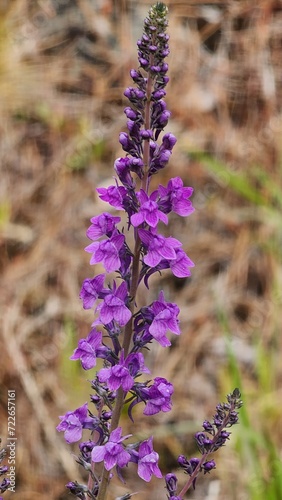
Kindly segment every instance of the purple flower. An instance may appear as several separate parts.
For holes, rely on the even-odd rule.
[[[138,226],[144,222],[150,226],[155,228],[160,220],[166,224],[168,223],[168,219],[166,215],[158,209],[158,205],[156,201],[158,195],[158,191],[154,191],[149,197],[144,190],[140,190],[140,191],[137,195],[140,205],[139,211],[131,216],[131,222],[134,227]]]
[[[141,443],[139,447],[138,473],[139,477],[148,483],[151,479],[152,475],[154,475],[159,478],[162,478],[162,474],[160,470],[158,465],[159,455],[153,449],[153,439],[151,436],[149,439]]]
[[[64,436],[67,443],[71,443],[79,441],[81,439],[82,435],[83,424],[87,418],[88,410],[88,406],[86,402],[85,404],[78,408],[72,412],[71,411],[67,412],[64,416],[60,416],[61,422],[56,428],[59,432],[64,432]]]
[[[100,293],[103,289],[104,280],[105,278],[105,274],[100,274],[91,279],[88,278],[84,280],[80,293],[80,297],[83,301],[83,309],[91,309],[97,299],[97,298],[101,298]]]
[[[110,239],[92,243],[84,249],[88,252],[93,254],[90,260],[90,264],[95,264],[99,262],[103,262],[105,269],[108,273],[119,269],[121,265],[120,257],[119,256],[119,252],[124,244],[125,238],[123,234],[118,234],[111,237]]]
[[[102,187],[96,189],[99,194],[100,199],[107,202],[112,206],[116,208],[116,209],[123,210],[123,201],[125,197],[127,192],[125,188],[122,186],[110,186],[107,188]]]
[[[116,228],[116,224],[120,222],[121,218],[116,216],[113,216],[109,213],[106,212],[90,219],[92,223],[88,229],[86,233],[89,239],[94,241],[99,238],[106,235],[110,237]]]
[[[165,378],[160,377],[156,377],[153,385],[149,389],[147,395],[148,400],[144,411],[144,415],[153,415],[161,411],[166,412],[170,411],[172,406],[171,399],[174,389],[172,384],[168,382]]]
[[[128,368],[130,373],[134,378],[141,373],[150,373],[150,370],[145,366],[144,361],[144,357],[142,353],[140,352],[136,352],[128,355],[125,361],[125,364]]]
[[[84,370],[88,370],[96,366],[96,357],[105,358],[110,351],[110,349],[102,345],[102,333],[93,328],[89,334],[86,339],[79,339],[78,347],[74,350],[73,355],[69,358],[72,360],[76,360],[80,359],[82,366]]]
[[[144,362],[144,358],[142,353],[135,353],[129,354],[127,358],[124,361],[124,355],[122,350],[120,357],[120,360],[118,364],[108,368],[102,368],[98,373],[98,378],[100,382],[107,382],[108,388],[111,390],[117,390],[120,386],[126,393],[133,387],[134,383],[134,377],[140,372],[149,373],[149,370],[145,367]]]
[[[109,323],[113,320],[117,322],[120,326],[124,326],[128,322],[132,315],[132,314],[126,305],[124,304],[128,302],[128,292],[126,283],[124,282],[116,289],[116,283],[114,282],[113,289],[106,295],[102,304],[97,308],[100,312],[99,320],[105,325]]]
[[[187,199],[193,194],[193,188],[189,187],[183,187],[183,182],[181,178],[177,177],[171,179],[168,183],[167,187],[160,185],[158,189],[161,201],[160,206],[162,210],[166,213],[170,212],[172,210],[176,213],[181,216],[187,216],[194,212],[194,208],[191,201]]]
[[[156,266],[149,270],[144,269],[144,274],[146,274],[144,281],[146,286],[148,287],[148,280],[150,276],[156,272],[161,270],[170,268],[174,275],[180,278],[191,276],[190,267],[194,267],[194,263],[186,254],[181,248],[175,248],[175,258],[170,260],[164,259]]]
[[[171,345],[170,341],[165,337],[167,330],[169,330],[178,335],[180,334],[179,323],[177,317],[180,311],[177,305],[173,303],[169,303],[165,302],[163,291],[161,291],[159,295],[159,300],[154,302],[151,307],[154,317],[153,321],[149,328],[149,332],[163,347]]]
[[[160,263],[162,259],[171,260],[176,258],[176,254],[175,249],[181,247],[181,243],[177,239],[170,237],[166,238],[163,236],[144,229],[139,229],[138,233],[142,242],[147,250],[147,255],[145,255],[144,260],[145,264],[151,267],[155,267]]]
[[[183,248],[176,248],[175,250],[175,254],[176,254],[175,258],[168,261],[168,265],[175,276],[180,278],[187,277],[191,275],[190,268],[195,266],[193,262],[182,249]]]
[[[134,383],[134,379],[130,374],[128,368],[121,363],[120,363],[110,368],[105,368],[101,369],[98,373],[98,378],[100,382],[107,382],[108,388],[111,390],[117,390],[120,386],[127,393],[132,387]]]
[[[122,430],[119,426],[118,428],[111,432],[108,442],[104,445],[94,447],[92,451],[92,462],[99,462],[104,461],[105,468],[109,471],[110,470],[117,465],[122,468],[127,465],[130,460],[131,456],[124,448],[121,442],[130,436],[129,435],[122,437]]]

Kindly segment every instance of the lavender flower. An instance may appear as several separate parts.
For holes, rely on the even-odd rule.
[[[107,382],[108,388],[111,390],[117,390],[120,386],[127,393],[132,387],[134,383],[134,379],[140,372],[149,373],[149,370],[145,367],[144,363],[144,359],[142,353],[135,353],[129,354],[125,360],[124,357],[124,353],[122,350],[119,363],[110,368],[105,368],[101,369],[98,373],[98,378],[100,382]]]
[[[102,236],[106,236],[110,237],[115,232],[116,226],[122,218],[114,216],[106,212],[98,216],[91,218],[91,222],[92,224],[87,231],[88,238],[94,241]]]
[[[67,443],[71,443],[76,442],[80,440],[82,436],[82,432],[83,428],[86,428],[94,430],[99,422],[96,418],[87,417],[88,413],[88,404],[86,403],[80,407],[76,410],[67,412],[64,416],[60,416],[61,421],[57,428],[58,431],[63,431]]]
[[[160,184],[158,191],[160,200],[159,207],[163,212],[168,213],[171,211],[173,211],[181,216],[187,216],[194,212],[194,208],[192,203],[189,199],[193,193],[193,188],[189,187],[183,187],[183,181],[178,177],[170,179],[166,188]]]
[[[120,326],[124,326],[130,319],[132,315],[129,309],[126,305],[128,296],[128,292],[126,283],[124,282],[117,288],[114,281],[112,290],[106,295],[102,304],[99,308],[100,314],[99,319],[103,324],[107,325],[113,320],[117,322]]]
[[[162,474],[158,466],[158,462],[159,456],[153,449],[153,438],[151,437],[142,443],[139,447],[138,472],[140,478],[147,482],[151,480],[152,474],[159,478],[162,478]]]
[[[170,411],[172,404],[173,385],[163,377],[156,377],[153,381],[144,379],[145,374],[149,374],[142,351],[149,348],[150,343],[156,341],[163,347],[171,346],[169,334],[180,335],[179,309],[176,304],[166,301],[163,290],[151,304],[141,307],[138,303],[137,291],[142,282],[149,288],[149,279],[152,274],[169,268],[176,277],[188,277],[194,264],[184,251],[179,240],[171,236],[166,237],[158,231],[162,224],[168,224],[168,214],[173,212],[182,217],[192,214],[194,209],[190,198],[194,189],[185,186],[179,177],[171,178],[166,187],[161,185],[154,191],[150,191],[151,178],[167,165],[177,138],[170,133],[161,134],[170,117],[165,101],[168,66],[165,59],[169,53],[167,29],[167,7],[159,1],[150,10],[144,22],[144,33],[137,43],[139,68],[129,71],[134,84],[123,92],[129,103],[124,110],[127,120],[127,132],[120,132],[119,140],[125,155],[115,160],[114,167],[116,175],[115,184],[106,188],[97,188],[99,197],[117,210],[123,210],[127,218],[127,228],[120,227],[121,218],[107,211],[92,218],[86,235],[92,242],[84,249],[91,254],[90,265],[101,263],[106,272],[84,280],[80,293],[84,310],[93,308],[94,318],[91,331],[85,339],[80,339],[70,359],[80,361],[83,368],[89,370],[95,367],[98,359],[103,359],[103,367],[99,368],[91,382],[91,400],[95,416],[86,403],[80,407],[61,416],[57,430],[63,432],[67,443],[80,442],[84,431],[91,431],[88,440],[80,443],[77,461],[87,472],[89,478],[87,486],[74,482],[67,483],[67,488],[79,499],[105,500],[109,481],[115,473],[122,479],[122,469],[131,462],[136,464],[138,476],[146,482],[150,481],[153,475],[159,478],[163,477],[158,464],[159,455],[153,448],[153,436],[141,442],[123,443],[129,436],[123,436],[120,420],[123,409],[127,406],[128,416],[133,422],[133,410],[138,403],[144,405],[143,413],[147,416]],[[189,482],[181,492],[177,493],[177,480],[174,474],[165,475],[166,487],[171,500],[180,500],[191,484],[195,485],[199,471],[210,472],[216,465],[209,455],[228,441],[230,433],[225,428],[237,422],[238,394],[229,395],[228,405],[218,405],[213,423],[204,422],[204,432],[197,433],[195,438],[203,459],[179,457],[178,463],[189,477]],[[102,476],[98,474],[96,464],[103,462]],[[109,276],[106,280],[106,273],[116,273],[115,278]],[[133,234],[134,244],[130,243],[129,232]],[[123,499],[130,498],[132,494],[126,494]]]
[[[166,238],[155,231],[151,230],[140,229],[138,232],[140,238],[143,245],[144,250],[146,254],[144,258],[144,263],[148,266],[153,268],[157,266],[162,260],[174,260],[176,257],[175,248],[181,248],[181,243],[177,239],[170,237]]]
[[[90,264],[95,264],[101,262],[103,262],[105,269],[108,273],[118,270],[121,264],[119,253],[124,243],[125,237],[121,234],[116,234],[107,240],[103,240],[100,242],[95,242],[87,246],[85,249],[87,252],[92,253]]]
[[[168,223],[168,219],[167,215],[160,211],[157,204],[156,200],[158,195],[157,191],[153,192],[149,197],[146,192],[141,189],[137,196],[139,203],[139,211],[131,216],[130,220],[132,225],[136,227],[140,225],[145,222],[149,226],[155,228],[160,220],[166,224]]]
[[[112,206],[119,210],[123,209],[123,205],[124,197],[125,197],[127,193],[126,189],[122,186],[111,186],[108,188],[97,188],[97,193],[98,191],[99,196],[103,201],[107,202]]]
[[[107,471],[110,471],[113,467],[117,465],[122,468],[129,463],[131,456],[123,447],[122,442],[130,436],[126,436],[122,437],[122,429],[119,427],[110,434],[108,442],[104,445],[94,447],[92,451],[92,460],[94,463],[104,461],[105,467]]]
[[[144,415],[153,415],[161,411],[166,412],[170,411],[172,406],[171,397],[173,393],[174,389],[172,384],[162,377],[158,377],[154,379],[154,384],[148,389],[147,403],[144,410]]]
[[[105,277],[104,273],[100,275],[98,275],[92,279],[85,279],[82,286],[80,293],[80,297],[82,300],[84,309],[91,309],[98,298],[100,298],[103,287]]]
[[[90,332],[86,339],[79,340],[78,347],[75,349],[73,354],[69,359],[74,360],[80,359],[83,369],[88,370],[96,366],[96,362],[97,358],[105,358],[110,354],[111,350],[107,347],[102,345],[102,333],[93,328]]]

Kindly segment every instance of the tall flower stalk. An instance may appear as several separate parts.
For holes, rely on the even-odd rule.
[[[70,443],[81,441],[83,430],[90,430],[90,440],[79,443],[80,454],[77,460],[89,473],[88,485],[71,482],[66,486],[77,498],[102,500],[106,498],[109,482],[115,472],[122,479],[122,470],[131,462],[136,463],[138,476],[148,483],[153,475],[162,478],[158,463],[159,456],[153,447],[153,436],[142,442],[126,444],[128,436],[123,436],[120,419],[123,408],[127,404],[129,418],[133,421],[133,411],[137,404],[144,405],[144,414],[149,416],[170,411],[173,385],[162,376],[140,383],[139,375],[151,373],[145,364],[143,353],[154,340],[167,349],[171,344],[168,333],[179,335],[179,308],[175,303],[167,302],[163,290],[151,304],[139,307],[137,293],[142,281],[148,289],[151,274],[168,269],[179,278],[189,277],[194,264],[184,251],[181,243],[177,238],[163,236],[160,229],[163,224],[168,225],[168,214],[173,211],[180,216],[189,216],[194,210],[190,197],[194,190],[190,187],[184,187],[180,177],[171,178],[166,186],[161,185],[155,190],[150,190],[150,182],[153,176],[167,165],[176,141],[174,134],[162,132],[170,117],[165,101],[168,65],[165,60],[169,53],[167,26],[167,7],[159,2],[152,6],[144,23],[144,33],[137,43],[139,68],[130,72],[133,84],[123,92],[130,104],[123,110],[127,118],[127,133],[122,132],[118,138],[126,156],[116,159],[114,166],[116,177],[115,184],[106,188],[97,188],[98,196],[119,212],[124,211],[127,217],[126,230],[121,225],[121,217],[108,212],[93,217],[87,235],[92,242],[84,249],[91,254],[90,264],[102,263],[106,272],[84,280],[80,294],[84,309],[95,309],[95,319],[88,337],[80,340],[71,358],[80,361],[85,371],[94,368],[98,358],[104,359],[104,365],[94,376],[91,382],[93,393],[91,397],[92,410],[88,409],[88,403],[63,415],[57,429],[64,432],[66,441]],[[220,427],[213,431],[213,423],[207,431],[213,433],[210,447],[203,438],[196,438],[204,458],[196,463],[180,457],[179,464],[190,477],[189,482],[177,497],[175,489],[177,481],[173,474],[166,476],[168,498],[181,499],[201,470],[211,470],[211,461],[207,461],[208,455],[229,436],[222,429],[230,424],[230,412],[235,412],[236,404],[230,403],[229,413],[222,417]],[[132,247],[129,242],[129,233],[133,233],[134,243]],[[96,471],[98,462],[103,464],[102,473]],[[105,274],[115,272],[117,278],[111,279]]]

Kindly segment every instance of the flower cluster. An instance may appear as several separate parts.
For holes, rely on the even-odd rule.
[[[84,430],[90,431],[90,439],[79,444],[80,454],[76,459],[89,474],[88,486],[73,482],[67,484],[68,489],[79,499],[105,499],[109,481],[115,472],[122,480],[122,471],[131,462],[136,464],[138,476],[148,483],[152,476],[163,477],[158,465],[159,456],[153,447],[153,436],[142,442],[127,442],[131,435],[124,436],[119,423],[122,410],[126,404],[129,418],[133,421],[133,411],[136,405],[143,405],[143,413],[147,416],[170,411],[172,404],[173,385],[163,377],[142,381],[145,375],[150,373],[145,364],[143,352],[154,340],[164,348],[171,345],[170,334],[180,335],[177,304],[166,301],[163,290],[155,301],[143,307],[138,307],[137,291],[142,281],[148,289],[151,274],[168,269],[178,278],[190,276],[190,270],[194,265],[183,249],[180,241],[174,237],[161,235],[160,226],[168,224],[168,214],[173,212],[182,217],[190,215],[194,210],[191,200],[193,189],[185,186],[179,177],[171,178],[166,186],[160,185],[154,190],[150,190],[151,177],[165,167],[171,155],[176,139],[172,133],[161,134],[170,116],[164,101],[168,66],[164,59],[169,53],[167,27],[167,9],[163,3],[157,3],[150,10],[144,24],[144,32],[137,44],[138,50],[139,69],[130,72],[134,84],[123,92],[130,104],[124,110],[127,119],[127,133],[121,132],[119,140],[126,156],[116,159],[114,166],[116,176],[115,183],[107,188],[97,188],[98,196],[116,210],[125,212],[127,221],[127,232],[120,226],[122,218],[109,212],[93,217],[87,235],[91,242],[85,249],[91,255],[90,264],[102,263],[106,272],[84,280],[80,294],[84,309],[94,309],[95,315],[91,330],[87,337],[81,340],[70,359],[80,361],[84,370],[91,370],[98,364],[98,369],[91,381],[92,395],[90,409],[87,402],[80,407],[61,416],[57,430],[63,432],[68,444],[82,440]],[[173,492],[173,477],[166,481],[168,492]],[[98,475],[96,464],[103,462],[102,476]],[[128,235],[131,231],[135,243],[130,246]],[[207,446],[199,436],[203,453]],[[107,277],[107,273],[115,273],[114,277]]]
[[[4,480],[0,480],[0,493],[3,493],[9,488],[10,484],[10,480],[6,478],[2,479]],[[8,466],[4,466],[0,465],[0,472],[0,476],[6,475],[9,469]],[[6,452],[4,448],[2,449],[0,449],[0,464],[1,464],[4,459]],[[4,497],[0,496],[0,500],[3,500],[3,498]],[[0,445],[1,443],[1,437],[0,439]]]

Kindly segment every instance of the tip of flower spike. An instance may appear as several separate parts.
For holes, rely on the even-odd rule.
[[[152,20],[156,20],[157,18],[161,21],[165,20],[166,17],[168,13],[168,8],[165,4],[161,2],[158,2],[152,6],[149,12],[149,18]]]
[[[165,17],[167,15],[168,11],[168,7],[162,2],[158,2],[152,6],[150,10],[150,15],[151,13],[157,15],[161,17]]]

